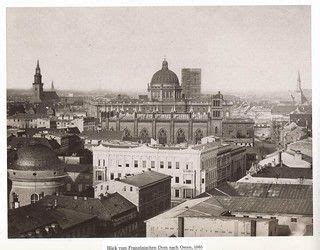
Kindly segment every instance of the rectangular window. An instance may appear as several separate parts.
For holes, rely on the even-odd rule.
[[[114,173],[110,173],[110,179],[113,180],[114,178]]]
[[[172,168],[172,164],[170,160],[168,163],[168,169],[171,169]]]
[[[123,190],[126,191],[126,186],[125,187],[124,185]]]
[[[141,162],[143,163],[143,168],[146,168],[146,161]]]
[[[175,177],[175,183],[179,183],[179,177]]]
[[[271,219],[275,219],[277,218],[272,216]]]
[[[98,166],[100,166],[100,162],[101,163],[99,158],[98,162]]]
[[[105,166],[105,160],[103,160],[103,166]]]
[[[118,173],[118,177],[120,180],[121,176],[121,173]]]
[[[151,161],[151,168],[155,168],[155,161]]]
[[[188,170],[189,166],[187,162],[185,168],[186,166],[186,170]]]
[[[129,167],[129,163],[126,163],[126,167]]]
[[[164,162],[162,161],[160,161],[160,168],[164,168]]]
[[[186,184],[191,184],[191,180],[186,180],[186,182],[185,180]]]
[[[202,184],[204,184],[205,180],[206,179],[202,178]]]
[[[245,218],[249,218],[249,216],[247,215],[242,216]]]
[[[66,188],[67,186],[67,191],[69,191],[70,193],[71,189],[71,184],[69,183],[67,183]]]
[[[133,191],[133,189],[134,188],[130,187],[130,191]]]
[[[107,190],[109,190],[109,186],[107,184],[106,189]]]
[[[175,192],[175,197],[178,198],[179,198],[179,189],[176,189]]]
[[[78,191],[81,192],[82,192],[82,184],[79,184],[78,187]],[[102,187],[102,186],[101,185],[101,187]]]
[[[297,218],[291,218],[291,222],[297,222]]]
[[[176,162],[176,169],[179,169],[179,164],[180,166],[179,162]]]
[[[122,167],[121,163],[120,165],[119,163],[118,167]]]
[[[138,161],[136,159],[134,162],[134,167],[137,168],[138,166]]]

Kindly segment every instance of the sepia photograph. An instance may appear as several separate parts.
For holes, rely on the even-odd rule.
[[[313,157],[311,5],[208,6],[112,6],[90,7],[6,7],[6,105],[7,197],[3,196],[7,205],[7,235],[8,239],[52,238],[246,237],[265,236],[314,236]]]

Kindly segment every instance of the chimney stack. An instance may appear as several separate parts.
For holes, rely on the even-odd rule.
[[[282,151],[279,151],[279,155],[278,153],[279,159],[278,158],[280,166],[281,168],[282,166]]]

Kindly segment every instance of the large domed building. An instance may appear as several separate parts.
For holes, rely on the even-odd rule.
[[[148,86],[148,90],[150,93],[151,100],[156,101],[162,101],[169,100],[174,101],[179,100],[183,97],[181,95],[182,91],[182,88],[179,83],[179,80],[176,74],[168,68],[168,63],[165,59],[162,64],[162,69],[161,69],[155,73],[154,74],[149,85]]]
[[[47,195],[55,194],[60,192],[60,188],[64,185],[64,179],[66,175],[64,168],[63,162],[59,160],[56,154],[52,149],[40,144],[30,144],[22,147],[17,150],[15,160],[8,168],[9,179],[12,181],[12,187],[9,196],[10,208],[14,208],[30,204],[35,202]]]

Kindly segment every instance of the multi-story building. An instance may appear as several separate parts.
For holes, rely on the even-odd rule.
[[[237,145],[250,146],[254,146],[254,122],[252,119],[238,118],[229,118],[222,121],[222,138],[227,142],[231,142]]]
[[[142,144],[123,142],[118,143],[101,145],[93,148],[94,184],[104,181],[112,180],[116,178],[122,178],[129,174],[137,174],[144,170],[150,169],[154,171],[172,176],[171,187],[171,194],[172,200],[178,200],[192,198],[225,181],[232,179],[232,173],[236,172],[240,174],[239,178],[244,175],[245,169],[245,154],[241,151],[236,152],[236,147],[218,142],[213,142],[189,146],[183,145],[170,146],[164,147],[160,145],[149,146]],[[241,154],[242,160],[240,165],[231,166],[231,157]],[[234,167],[241,170],[232,170]],[[234,161],[238,162],[239,159]]]
[[[184,68],[181,70],[182,82],[182,91],[183,93],[185,98],[188,99],[200,97],[201,93],[201,69],[197,68]]]
[[[168,68],[168,62],[164,60],[161,69],[154,74],[148,87],[151,97],[147,100],[143,99],[111,100],[93,101],[85,103],[88,111],[88,115],[100,119],[105,130],[124,131],[127,137],[131,137],[140,138],[144,140],[152,138],[163,144],[173,144],[186,141],[197,143],[203,137],[210,135],[221,135],[221,126],[223,114],[222,106],[223,96],[220,92],[215,95],[202,98],[202,100],[194,99],[187,100],[182,94],[182,88],[179,82],[177,75]]]
[[[78,117],[70,119],[66,119],[66,117],[62,118],[64,119],[58,119],[57,122],[57,128],[60,129],[75,127],[77,127],[78,128],[80,132],[87,131],[91,131],[95,130],[95,119],[92,117]]]
[[[55,119],[46,115],[38,114],[28,114],[23,113],[19,114],[16,114],[8,117],[7,120],[7,126],[13,128],[25,129],[28,128],[56,128],[56,123]]]
[[[171,176],[149,170],[136,175],[128,175],[121,179],[116,178],[116,179],[100,183],[95,186],[95,198],[117,192],[131,202],[137,207],[139,214],[139,218],[146,219],[152,217],[170,208],[171,194]]]

